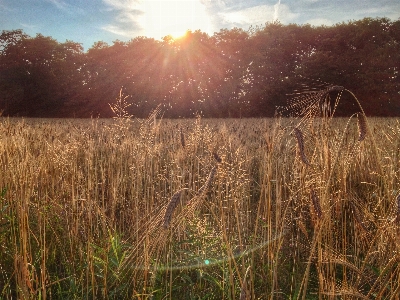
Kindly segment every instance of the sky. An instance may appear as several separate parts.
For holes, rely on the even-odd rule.
[[[0,30],[10,30],[21,29],[27,34],[33,37],[38,33],[46,36],[50,36],[61,43],[67,40],[83,44],[85,51],[92,47],[95,42],[102,41],[112,45],[115,40],[128,41],[139,36],[144,36],[159,39],[168,35],[178,37],[188,30],[200,30],[211,35],[221,29],[229,29],[237,27],[247,30],[251,26],[264,26],[266,22],[278,21],[284,24],[294,23],[298,24],[325,25],[329,26],[338,23],[361,19],[365,17],[387,17],[393,21],[400,20],[400,0],[249,0],[0,0]]]

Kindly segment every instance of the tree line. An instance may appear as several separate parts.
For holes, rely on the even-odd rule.
[[[115,41],[110,45],[100,40],[85,52],[81,44],[70,40],[60,43],[52,38],[38,34],[34,37],[29,36],[21,30],[3,31],[0,37],[0,111],[6,116],[51,117],[88,117],[92,116],[109,117],[113,115],[110,106],[121,93],[131,105],[126,108],[127,113],[136,117],[146,117],[151,110],[161,104],[165,117],[192,117],[198,114],[207,117],[269,117],[274,115],[276,107],[284,105],[291,93],[316,89],[325,84],[340,85],[353,92],[360,99],[367,115],[384,116],[400,116],[400,20],[395,21],[385,18],[366,18],[359,20],[336,24],[332,26],[286,25],[275,22],[247,30],[236,28],[230,30],[222,29],[211,36],[201,31],[188,31],[184,37],[177,39],[167,36],[160,40],[144,37],[136,37],[127,42]],[[345,115],[352,111],[354,103],[343,98],[335,115]]]

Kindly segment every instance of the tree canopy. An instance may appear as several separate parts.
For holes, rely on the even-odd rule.
[[[160,104],[167,117],[192,117],[198,114],[208,117],[268,117],[274,115],[276,106],[283,105],[291,92],[299,88],[310,89],[323,82],[343,86],[353,92],[361,100],[367,115],[386,116],[400,116],[400,21],[391,21],[386,18],[366,18],[361,20],[337,24],[332,26],[284,25],[278,22],[266,23],[264,27],[244,29],[223,29],[210,36],[200,31],[188,31],[184,37],[177,39],[167,36],[160,41],[145,37],[137,37],[127,42],[116,41],[111,45],[101,41],[96,43],[85,53],[81,44],[71,41],[62,43],[39,34],[32,38],[21,30],[3,31],[0,37],[0,109],[3,115],[37,117],[86,117],[95,116],[108,117],[112,115],[109,105],[118,96],[121,89],[124,95],[129,95],[129,114],[138,117],[143,117]],[[337,115],[344,115],[352,110],[351,103],[344,103],[338,108]]]

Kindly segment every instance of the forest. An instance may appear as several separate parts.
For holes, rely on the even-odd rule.
[[[160,40],[140,36],[125,42],[117,40],[111,45],[100,40],[85,52],[81,43],[68,40],[62,43],[41,34],[31,37],[22,30],[3,30],[0,36],[0,113],[4,116],[45,117],[110,117],[114,115],[109,106],[120,96],[126,103],[126,112],[131,116],[140,118],[148,116],[149,112],[159,105],[167,118],[185,118],[197,116],[220,118],[233,117],[270,117],[275,115],[277,106],[283,106],[293,94],[319,89],[332,85],[339,85],[353,92],[360,100],[367,116],[400,116],[400,20],[394,21],[387,18],[366,18],[328,26],[317,26],[292,24],[284,25],[279,22],[267,23],[263,26],[247,29],[222,29],[211,36],[201,31],[188,31],[184,37],[177,39],[167,36]],[[354,111],[353,102],[343,100],[335,112],[335,116],[345,116]]]

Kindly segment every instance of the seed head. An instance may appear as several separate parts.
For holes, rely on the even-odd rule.
[[[169,203],[168,204],[166,211],[164,215],[164,222],[163,226],[164,228],[168,228],[169,225],[171,220],[172,215],[180,199],[181,195],[181,194],[184,189],[181,189],[173,194]]]
[[[213,180],[217,171],[217,166],[214,166],[210,172],[206,181],[204,185],[200,188],[196,194],[198,196],[206,192],[209,188],[210,187]]]
[[[305,163],[306,165],[310,165],[310,164],[305,154],[304,146],[304,142],[303,135],[300,129],[296,128],[294,128],[294,133],[297,140],[297,142],[299,150],[300,157],[304,164]]]
[[[358,123],[359,136],[358,141],[362,141],[365,139],[367,132],[367,126],[365,117],[362,113],[358,113],[357,115]]]

